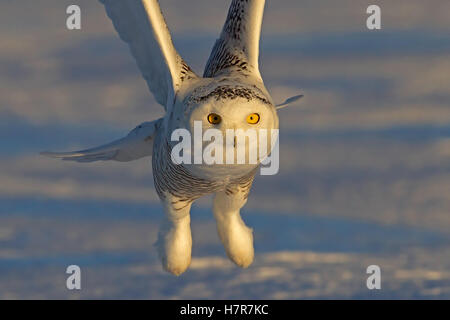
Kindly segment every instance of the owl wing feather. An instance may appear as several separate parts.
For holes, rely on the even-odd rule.
[[[63,160],[67,160],[81,162],[91,162],[103,160],[113,160],[123,162],[135,160],[144,157],[152,155],[153,149],[153,144],[157,131],[160,126],[162,119],[160,119],[150,122],[145,122],[139,125],[134,129],[129,132],[127,136],[104,145],[98,147],[72,152],[41,152],[42,155],[54,158],[59,158]]]
[[[157,0],[100,0],[104,5],[107,13],[122,40],[128,44],[140,70],[156,100],[167,109],[169,98],[174,96],[185,80],[197,77],[187,64],[183,60],[178,53],[173,45],[170,33],[168,29]]]
[[[215,77],[223,73],[239,73],[252,75],[261,80],[258,63],[259,51],[259,44],[265,1],[266,0],[233,0],[220,36],[216,41],[204,71],[204,77]]]

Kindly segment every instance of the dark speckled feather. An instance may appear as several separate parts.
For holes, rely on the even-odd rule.
[[[153,173],[155,188],[160,198],[165,199],[168,193],[177,198],[177,203],[173,203],[175,209],[181,209],[200,197],[207,194],[219,191],[224,191],[228,194],[232,194],[238,191],[244,192],[245,198],[247,198],[256,172],[257,168],[239,178],[234,179],[225,183],[222,179],[214,181],[197,177],[191,173],[181,164],[175,164],[171,159],[171,149],[169,143],[162,136],[158,136],[155,140],[152,161]]]
[[[215,44],[204,71],[204,77],[215,77],[224,72],[230,72],[237,73],[243,76],[248,76],[253,73],[259,74],[258,65],[259,45],[259,41],[264,5],[266,0],[233,0],[229,10],[227,18],[220,37]]]

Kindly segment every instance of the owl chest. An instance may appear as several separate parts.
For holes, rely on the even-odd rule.
[[[184,200],[194,200],[204,195],[221,190],[225,187],[224,183],[220,181],[213,181],[201,178],[196,176],[190,172],[181,164],[177,164],[172,161],[169,146],[166,142],[162,141],[157,145],[155,146],[152,159],[154,181],[156,190],[160,198],[164,198],[167,193]]]
[[[168,193],[176,197],[186,201],[192,201],[204,195],[220,191],[225,191],[228,193],[235,193],[244,189],[247,195],[254,177],[254,171],[240,177],[229,180],[211,180],[199,177],[191,172],[184,165],[174,163],[171,158],[171,150],[169,144],[162,139],[154,147],[152,162],[152,166],[155,188],[160,198],[164,199]]]

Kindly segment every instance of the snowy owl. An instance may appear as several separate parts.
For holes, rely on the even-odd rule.
[[[297,96],[286,100],[283,104],[275,105],[264,85],[258,66],[259,43],[265,0],[233,0],[220,37],[216,40],[202,77],[196,74],[179,55],[175,48],[157,0],[101,0],[120,37],[128,44],[140,70],[157,102],[166,108],[164,118],[140,124],[125,137],[100,147],[73,152],[42,152],[47,156],[82,162],[89,162],[101,160],[129,161],[152,155],[152,166],[155,188],[163,206],[165,215],[158,237],[157,245],[163,268],[176,275],[183,273],[190,266],[192,241],[190,225],[190,209],[193,201],[207,194],[214,193],[213,210],[219,236],[230,259],[237,265],[246,268],[252,263],[254,256],[252,229],[246,226],[240,215],[240,209],[245,205],[256,172],[261,163],[261,157],[254,163],[235,164],[177,163],[171,155],[175,145],[171,134],[178,129],[184,129],[192,133],[197,122],[203,130],[212,129],[224,134],[231,129],[268,129],[278,129],[277,110],[301,97]],[[237,148],[235,138],[230,141],[223,142],[224,146]],[[201,141],[203,147],[206,141]]]

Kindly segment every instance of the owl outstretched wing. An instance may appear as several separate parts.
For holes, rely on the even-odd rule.
[[[89,149],[71,152],[41,152],[42,155],[54,158],[59,158],[63,160],[68,160],[80,162],[91,162],[103,160],[113,160],[123,162],[135,160],[144,157],[152,155],[153,146],[153,142],[156,135],[157,131],[160,126],[162,119],[159,119],[151,122],[145,122],[139,125],[128,133],[128,135],[122,138],[101,146]]]
[[[215,77],[224,73],[233,73],[233,72],[252,75],[261,79],[258,63],[259,51],[259,44],[265,1],[266,0],[233,0],[229,10],[228,15],[220,36],[216,41],[204,71],[204,77]]]
[[[176,94],[183,82],[191,78],[197,77],[187,64],[185,63],[176,50],[172,42],[171,37],[157,0],[99,0],[104,4],[106,11],[119,35],[129,46],[140,70],[156,100],[167,109],[167,102]]]

